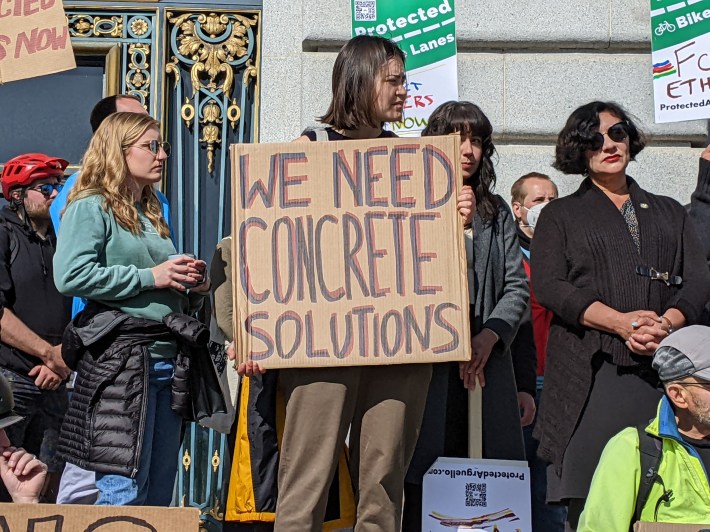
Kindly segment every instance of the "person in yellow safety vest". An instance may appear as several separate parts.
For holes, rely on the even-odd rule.
[[[710,327],[692,325],[675,332],[662,341],[654,355],[653,365],[665,387],[665,395],[660,402],[657,415],[644,430],[626,428],[611,439],[606,446],[596,469],[584,510],[580,518],[578,532],[627,532],[634,521],[697,524],[710,524],[710,494],[707,472],[710,467]]]

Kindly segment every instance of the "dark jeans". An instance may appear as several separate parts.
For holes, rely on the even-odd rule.
[[[68,406],[67,390],[64,384],[54,391],[42,390],[35,385],[34,379],[0,367],[0,371],[10,383],[15,404],[14,412],[24,418],[5,429],[12,446],[21,447],[40,458],[47,465],[50,472],[60,472],[63,468],[63,463],[56,455],[56,449],[60,426]]]
[[[534,439],[532,435],[535,423],[523,428],[527,460],[530,468],[532,516],[532,532],[563,532],[565,528],[565,522],[567,511],[566,506],[561,504],[546,504],[547,478],[547,463],[540,460],[537,456],[538,441]],[[543,384],[542,377],[538,377],[536,399],[536,407],[539,403]]]
[[[182,418],[173,412],[171,407],[172,393],[172,381],[175,371],[175,361],[171,359],[151,359],[150,364],[148,396],[139,468],[135,478],[123,475],[96,473],[96,485],[99,491],[99,495],[96,505],[122,506],[126,505],[143,506],[168,506],[171,500],[176,477],[181,436]]]

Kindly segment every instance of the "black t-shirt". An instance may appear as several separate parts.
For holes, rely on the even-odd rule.
[[[326,127],[325,130],[327,132],[329,141],[356,140],[351,137],[348,137],[337,132],[331,127]],[[396,134],[392,132],[387,130],[383,130],[381,134],[376,138],[397,138]],[[311,129],[304,132],[304,135],[308,137],[312,141],[316,141],[316,131]]]
[[[57,345],[61,343],[64,330],[71,318],[72,299],[61,295],[56,289],[53,278],[53,257],[56,245],[56,238],[51,232],[46,239],[41,239],[32,233],[7,206],[0,211],[0,217],[5,218],[0,225],[0,303],[15,314],[28,328],[52,345]],[[33,367],[41,363],[40,359],[26,354],[0,341],[0,366],[24,375]],[[16,248],[13,259],[12,247]],[[11,244],[11,239],[15,239],[15,243]]]
[[[694,439],[684,435],[681,435],[684,441],[693,447],[694,447],[700,457],[700,459],[703,464],[705,468],[706,472],[710,472],[710,440],[704,439],[700,440]]]

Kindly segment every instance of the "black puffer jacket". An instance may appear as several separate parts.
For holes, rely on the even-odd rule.
[[[193,406],[195,395],[212,400],[203,409],[219,411],[221,399],[221,411],[225,410],[223,399],[217,385],[216,394],[198,390],[193,381],[201,380],[189,363],[198,358],[214,371],[208,358],[204,325],[184,314],[170,314],[161,322],[133,317],[114,309],[108,310],[92,303],[70,323],[65,332],[63,343],[63,355],[68,359],[78,359],[77,378],[67,414],[61,429],[58,451],[65,460],[85,469],[103,473],[134,477],[137,473],[143,439],[147,400],[149,355],[147,345],[157,340],[178,339],[179,351],[173,383],[173,396],[181,406],[179,413],[188,418],[200,417]]]

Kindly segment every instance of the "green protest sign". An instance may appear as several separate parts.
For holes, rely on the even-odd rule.
[[[651,13],[653,79],[656,123],[669,122],[710,118],[710,3],[704,0],[651,0]]]

